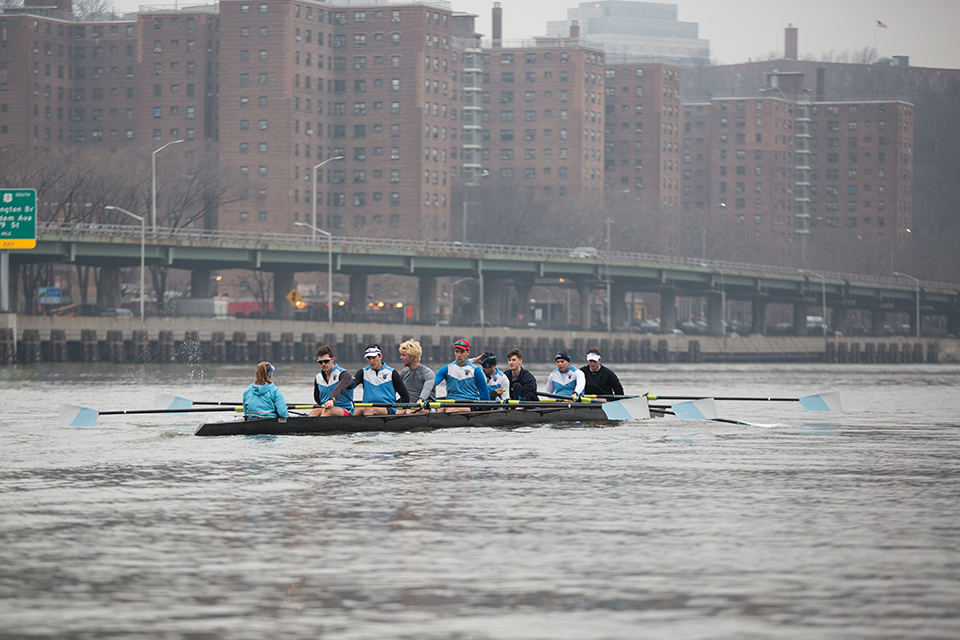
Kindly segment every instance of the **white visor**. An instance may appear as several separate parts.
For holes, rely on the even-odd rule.
[[[587,361],[600,361],[601,358],[599,354],[593,353],[588,353],[586,357]]]
[[[375,347],[373,347],[366,349],[364,357],[366,358],[371,357],[383,355],[380,349]]]

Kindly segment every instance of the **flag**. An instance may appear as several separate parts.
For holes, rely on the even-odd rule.
[[[879,20],[877,20],[877,25],[875,25],[879,28],[883,28],[886,29],[887,27],[888,26]]]

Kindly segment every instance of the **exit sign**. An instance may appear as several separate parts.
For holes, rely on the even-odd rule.
[[[36,189],[0,189],[0,249],[33,249],[36,245]]]

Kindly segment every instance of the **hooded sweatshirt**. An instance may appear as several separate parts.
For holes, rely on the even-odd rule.
[[[274,383],[268,383],[263,385],[251,384],[243,393],[244,414],[246,419],[256,419],[282,417],[289,417],[285,399]]]

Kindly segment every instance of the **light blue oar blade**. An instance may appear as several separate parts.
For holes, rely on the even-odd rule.
[[[611,402],[602,403],[601,406],[607,418],[611,420],[633,420],[648,419],[650,416],[647,401],[645,397],[640,397]]]
[[[155,409],[184,409],[191,408],[194,404],[192,400],[185,398],[169,394],[159,394],[155,397],[154,406]]]
[[[677,418],[683,420],[709,420],[717,417],[716,406],[715,402],[711,397],[697,400],[687,401],[672,404],[671,408],[675,413]]]
[[[799,398],[800,403],[806,411],[814,411],[818,412],[827,411],[841,411],[841,404],[840,393],[836,391],[826,393],[806,396]]]
[[[69,426],[76,427],[87,427],[94,426],[99,415],[98,411],[93,409],[72,405],[61,405],[60,418],[60,425],[65,427]]]

